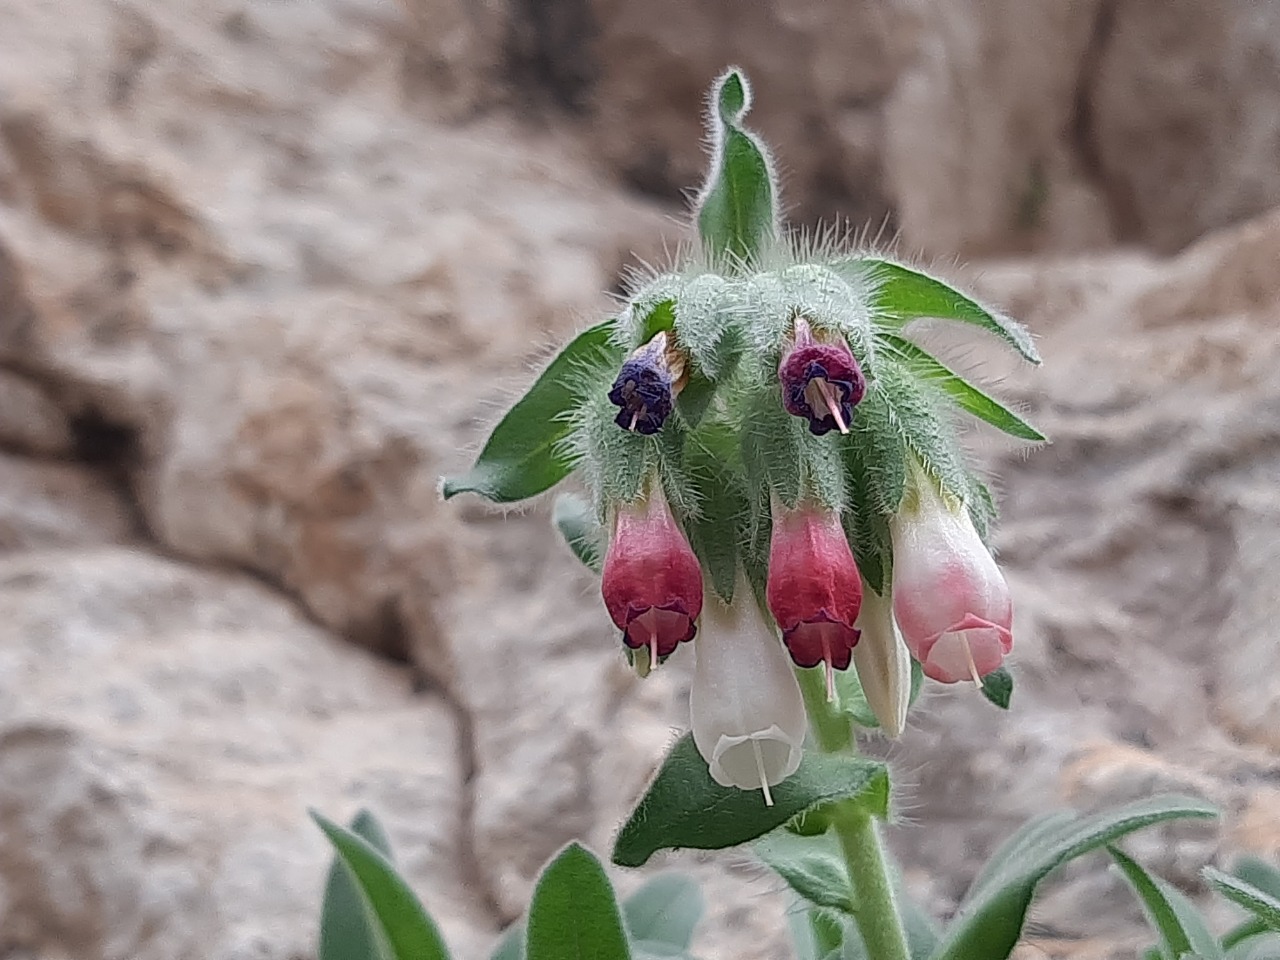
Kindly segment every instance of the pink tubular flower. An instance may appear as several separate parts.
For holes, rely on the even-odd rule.
[[[779,372],[784,407],[791,414],[808,420],[810,432],[818,436],[836,428],[843,434],[848,433],[853,408],[865,394],[866,382],[858,362],[844,341],[815,338],[806,319],[800,315],[794,320],[795,339],[783,352]]]
[[[634,503],[620,505],[615,513],[613,534],[603,566],[602,595],[613,622],[622,630],[624,643],[633,649],[649,648],[652,666],[673,652],[679,643],[693,638],[703,601],[703,582],[700,566],[685,536],[672,515],[659,483],[654,482],[649,496]]]
[[[808,503],[789,511],[779,503],[774,503],[773,526],[766,594],[769,608],[782,631],[783,640],[795,663],[803,668],[826,664],[828,699],[833,696],[833,669],[847,669],[860,634],[854,626],[862,601],[861,579],[837,513]]]
[[[992,556],[981,541],[965,507],[948,504],[931,481],[920,476],[917,483],[918,503],[895,517],[891,525],[893,553],[892,595],[895,616],[909,650],[930,678],[946,683],[971,679],[981,687],[981,678],[998,668],[1012,647],[1012,604],[1008,588]]]

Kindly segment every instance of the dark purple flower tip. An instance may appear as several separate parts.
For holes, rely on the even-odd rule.
[[[660,429],[672,412],[683,365],[678,356],[668,349],[668,337],[660,332],[647,344],[639,348],[624,362],[608,396],[609,400],[621,409],[614,421],[623,429],[651,436]]]
[[[784,407],[790,414],[808,419],[810,432],[821,436],[834,428],[847,434],[854,406],[861,400],[865,392],[865,379],[856,359],[845,345],[811,341],[798,345],[785,354],[779,368]]]

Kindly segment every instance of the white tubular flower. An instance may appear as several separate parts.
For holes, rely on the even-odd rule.
[[[802,695],[788,656],[772,623],[767,621],[744,578],[740,577],[731,606],[709,593],[702,611],[701,626],[695,646],[696,666],[690,697],[691,724],[694,741],[716,783],[746,790],[762,789],[766,804],[773,804],[769,788],[794,773],[800,762],[808,722]]]
[[[853,660],[866,700],[884,732],[891,738],[897,738],[904,729],[910,701],[911,673],[910,654],[893,617],[892,602],[889,595],[881,596],[864,583],[861,608],[856,625],[861,632],[860,643],[853,649]]]

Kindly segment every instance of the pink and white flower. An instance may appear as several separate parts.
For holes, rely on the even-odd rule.
[[[991,554],[983,544],[964,505],[944,497],[931,480],[918,475],[915,502],[892,520],[893,569],[892,586],[894,612],[908,648],[930,678],[949,684],[970,678],[981,686],[981,678],[998,668],[1012,647],[1012,604],[1009,590]]]

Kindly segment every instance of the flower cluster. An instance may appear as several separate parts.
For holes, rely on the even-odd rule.
[[[790,506],[772,493],[763,611],[742,571],[736,571],[732,602],[705,595],[703,570],[656,474],[647,477],[640,497],[608,506],[612,531],[604,564],[602,590],[606,606],[627,647],[643,653],[645,671],[667,659],[680,643],[698,638],[690,708],[694,740],[718,783],[766,792],[797,769],[806,728],[803,698],[792,667],[823,669],[827,700],[836,699],[836,675],[854,665],[869,706],[890,735],[902,731],[910,689],[909,651],[930,678],[945,683],[981,679],[1001,666],[1012,645],[1010,592],[961,500],[945,492],[924,467],[912,462],[910,494],[890,521],[893,567],[890,583],[878,591],[863,582],[846,527],[872,520],[824,502],[820,490],[809,489]],[[781,345],[774,389],[778,406],[806,423],[809,433],[830,443],[856,444],[863,438],[850,430],[866,388],[862,367],[845,340],[798,315]],[[629,355],[608,397],[621,411],[613,421],[625,430],[656,434],[675,409],[671,392],[686,364],[665,331]]]
[[[709,131],[713,162],[695,204],[696,244],[682,250],[667,270],[634,277],[621,311],[574,337],[495,428],[469,473],[443,481],[445,497],[469,490],[501,504],[530,499],[577,472],[592,497],[560,496],[555,522],[578,557],[603,575],[602,593],[629,660],[642,677],[688,643],[697,659],[690,701],[694,741],[717,783],[769,792],[798,766],[808,718],[820,733],[848,720],[898,735],[919,681],[974,681],[997,703],[1006,703],[1011,678],[989,679],[1012,649],[1012,610],[1008,588],[983,540],[996,511],[990,493],[970,466],[950,427],[956,414],[972,415],[1023,441],[1044,440],[1035,428],[911,339],[910,322],[925,317],[978,327],[1036,364],[1039,358],[1026,329],[943,282],[884,253],[790,235],[782,228],[771,155],[742,121],[751,103],[745,77],[730,69],[713,89]]]

